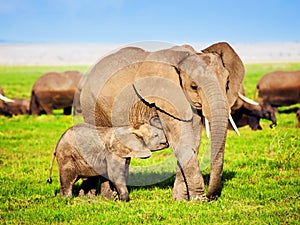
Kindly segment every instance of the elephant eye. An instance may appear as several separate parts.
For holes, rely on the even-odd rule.
[[[198,87],[197,84],[193,83],[191,85],[191,89],[196,90],[197,90]]]

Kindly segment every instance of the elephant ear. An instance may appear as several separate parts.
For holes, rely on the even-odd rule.
[[[118,127],[113,129],[113,136],[111,139],[109,148],[110,152],[122,158],[126,158],[130,157],[137,158],[147,158],[151,156],[151,152],[149,148],[147,148],[147,147],[143,141],[143,136],[146,135],[151,135],[145,131],[143,132],[139,129],[134,129],[124,126],[126,127]]]
[[[137,74],[136,79],[133,84],[133,87],[137,95],[145,102],[150,105],[154,105],[159,110],[177,119],[185,121],[191,120],[193,115],[192,111],[191,106],[184,93],[180,85],[179,72],[176,67],[169,64],[158,62],[143,62]]]
[[[234,104],[238,97],[238,92],[242,83],[244,77],[245,71],[244,66],[240,58],[237,54],[229,44],[225,42],[221,42],[212,45],[205,49],[201,51],[204,53],[210,53],[217,54],[221,59],[225,68],[229,72],[229,76],[226,89],[227,91],[227,98],[229,106],[230,108]]]

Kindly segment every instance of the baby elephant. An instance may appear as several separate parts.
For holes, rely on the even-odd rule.
[[[130,160],[131,157],[140,158],[146,158],[151,156],[151,150],[146,146],[150,145],[154,149],[161,149],[168,146],[166,138],[162,129],[145,123],[141,125],[138,129],[134,129],[128,126],[120,127],[98,127],[85,123],[79,123],[68,129],[62,136],[58,142],[54,151],[50,167],[50,174],[48,180],[49,183],[53,182],[51,176],[54,159],[56,156],[60,174],[60,196],[72,196],[72,185],[80,178],[85,178],[92,179],[100,175],[105,177],[112,182],[116,189],[120,200],[125,201],[129,201],[129,196],[126,184]]]

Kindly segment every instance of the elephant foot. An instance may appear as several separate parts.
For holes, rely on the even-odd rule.
[[[199,193],[188,193],[187,191],[186,184],[183,182],[179,182],[175,180],[173,191],[173,200],[178,201],[180,201],[185,200],[185,201],[189,200],[194,201],[209,202],[210,200],[204,193],[204,191],[200,191]]]
[[[173,200],[179,201],[184,200],[189,200],[189,198],[186,184],[185,183],[181,178],[183,177],[181,176],[177,176],[177,174],[176,173],[176,178],[174,183],[173,192]]]
[[[182,169],[178,163],[178,168],[176,174],[176,178],[174,183],[173,194],[173,199],[176,200],[203,200],[207,197],[204,196],[204,180],[200,170],[197,158],[196,154],[194,157],[192,157],[188,164],[186,164]]]
[[[206,202],[210,202],[215,201],[218,199],[218,196],[207,196],[206,194],[205,199],[206,197]]]

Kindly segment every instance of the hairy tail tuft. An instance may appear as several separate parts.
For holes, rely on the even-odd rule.
[[[47,179],[47,183],[51,184],[52,182],[52,178],[50,177]]]

